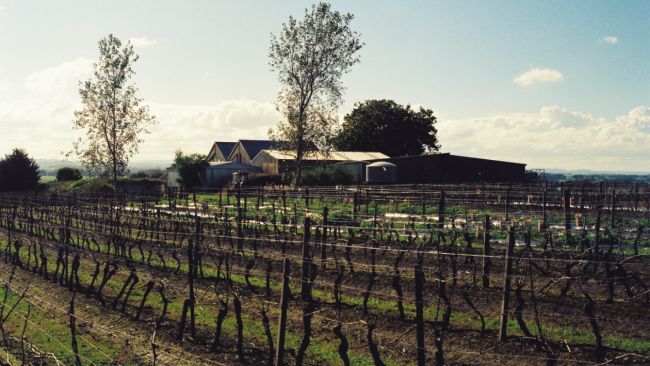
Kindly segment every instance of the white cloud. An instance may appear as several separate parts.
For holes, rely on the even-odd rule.
[[[552,70],[548,68],[543,69],[539,68],[530,68],[532,69],[522,74],[513,80],[513,83],[522,85],[523,86],[531,85],[540,82],[554,82],[562,80],[563,76],[560,72],[556,70]]]
[[[69,85],[77,85],[78,81],[84,81],[90,77],[93,71],[93,61],[84,58],[80,58],[72,62],[65,62],[58,66],[49,68],[30,74],[26,79],[25,86],[27,89],[41,93],[51,93],[63,90]]]
[[[51,159],[62,158],[60,151],[70,151],[72,141],[84,133],[72,130],[72,122],[75,110],[80,110],[82,106],[75,88],[65,88],[80,80],[84,80],[92,74],[92,61],[80,59],[32,73],[25,81],[25,86],[29,96],[13,102],[0,102],[0,130],[2,134],[0,141],[0,156],[17,147],[23,147],[33,156],[39,159]],[[151,134],[143,136],[146,141],[140,148],[140,154],[136,156],[136,160],[172,160],[174,151],[179,148],[187,152],[200,152],[206,155],[215,140],[234,141],[238,139],[266,139],[269,127],[275,126],[281,117],[270,102],[259,102],[242,98],[238,100],[224,101],[214,105],[180,105],[164,104],[148,101],[152,114],[156,115],[159,124],[150,128]]]
[[[650,171],[650,107],[638,107],[612,121],[586,114],[571,111],[555,106],[541,108],[540,113],[506,113],[489,116],[456,120],[441,118],[438,127],[442,150],[454,154],[527,163],[529,168],[552,168],[609,170]]]
[[[155,39],[151,40],[149,39],[145,36],[138,38],[131,37],[129,40],[133,46],[138,46],[136,47],[143,46],[148,46],[156,44],[159,40],[160,39]]]
[[[598,41],[598,44],[600,44],[604,42],[612,44],[616,44],[618,42],[617,37],[604,37]]]

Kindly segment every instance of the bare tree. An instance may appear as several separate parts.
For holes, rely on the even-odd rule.
[[[271,128],[268,134],[276,149],[292,154],[296,159],[296,185],[300,184],[302,160],[319,149],[325,146],[334,126],[338,124],[337,108],[343,101],[344,88],[340,79],[359,59],[355,54],[363,45],[359,39],[359,35],[348,27],[354,15],[348,14],[343,15],[336,11],[332,11],[330,4],[320,3],[305,11],[305,18],[300,23],[290,16],[288,24],[283,24],[283,29],[278,38],[272,34],[269,54],[272,71],[278,70],[279,80],[283,85],[275,105],[285,118],[275,128]]]
[[[146,127],[157,123],[154,116],[149,115],[149,107],[143,104],[143,99],[136,97],[137,87],[126,84],[135,73],[131,66],[140,58],[133,52],[133,47],[129,41],[124,48],[120,49],[122,42],[111,34],[98,42],[100,54],[98,62],[94,64],[94,78],[83,83],[79,81],[83,109],[74,113],[73,129],[86,131],[86,136],[73,142],[73,149],[66,154],[66,158],[74,157],[80,160],[90,173],[104,171],[112,177],[115,190],[117,186],[117,178],[126,174],[129,159],[139,152],[139,144],[143,143],[142,134],[148,134]]]

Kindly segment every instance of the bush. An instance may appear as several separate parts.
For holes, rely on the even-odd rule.
[[[11,154],[5,155],[5,158],[0,160],[0,191],[9,192],[31,190],[36,188],[40,180],[40,168],[32,158],[30,158],[24,149],[14,149]]]
[[[247,186],[256,186],[277,185],[282,185],[283,183],[282,176],[278,174],[260,173],[255,174],[251,174],[245,184]]]
[[[355,178],[348,168],[339,163],[334,165],[304,170],[301,175],[301,185],[306,186],[323,186],[346,185],[352,184],[355,182]]]
[[[178,170],[179,176],[176,181],[185,188],[202,187],[203,185],[202,176],[205,174],[205,168],[210,165],[207,161],[207,156],[202,154],[197,153],[188,155],[184,155],[180,149],[175,152],[174,162],[170,168]]]
[[[58,170],[56,174],[56,178],[58,182],[65,181],[77,181],[82,179],[83,178],[81,170],[77,168],[65,167],[63,167]]]

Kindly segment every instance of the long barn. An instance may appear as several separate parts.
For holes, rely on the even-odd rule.
[[[452,155],[448,153],[436,153],[426,155],[410,156],[372,160],[368,163],[380,161],[389,162],[397,166],[397,184],[421,183],[449,183],[472,182],[522,182],[526,180],[526,164]]]

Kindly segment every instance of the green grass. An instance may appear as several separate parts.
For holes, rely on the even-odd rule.
[[[56,181],[56,177],[54,176],[41,176],[40,179],[40,183],[45,183],[54,182]]]

